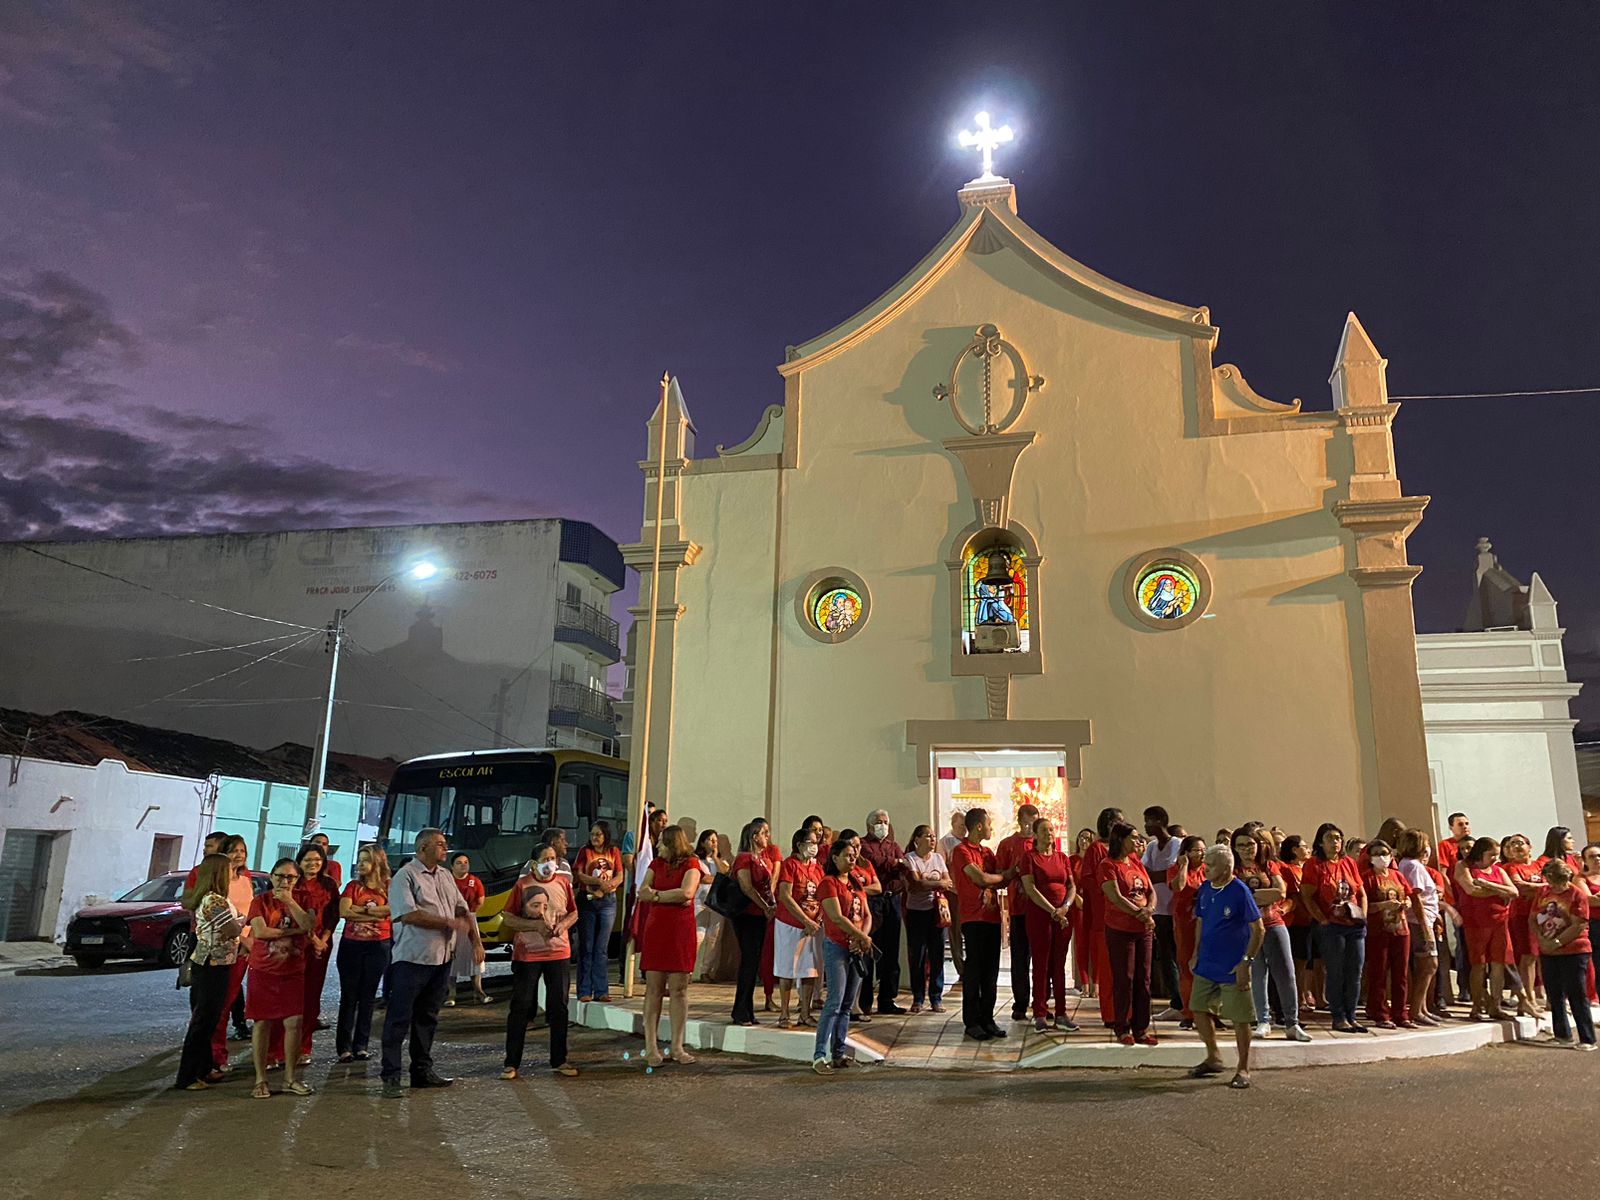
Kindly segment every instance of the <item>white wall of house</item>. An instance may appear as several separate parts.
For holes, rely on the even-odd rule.
[[[1451,811],[1468,813],[1478,834],[1499,837],[1522,831],[1539,847],[1548,827],[1564,824],[1580,835],[1585,826],[1568,704],[1581,688],[1567,678],[1554,604],[1535,575],[1529,629],[1493,629],[1480,632],[1418,635],[1419,672],[1434,802],[1440,826]]]
[[[211,818],[202,812],[210,788],[205,781],[129,770],[121,762],[106,760],[93,767],[25,758],[0,760],[0,843],[10,831],[42,831],[53,835],[35,936],[61,942],[73,913],[81,906],[115,898],[149,877],[157,838],[178,838],[177,844],[164,843],[176,865],[186,868],[193,863]]]

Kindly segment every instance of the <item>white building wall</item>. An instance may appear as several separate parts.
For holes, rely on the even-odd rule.
[[[186,868],[196,860],[203,837],[202,799],[209,789],[205,781],[128,770],[121,762],[107,760],[94,767],[20,758],[15,783],[8,783],[11,760],[0,760],[0,839],[11,829],[54,833],[38,935],[60,943],[73,913],[80,907],[117,897],[147,879],[153,847],[157,836],[181,837],[177,862]]]

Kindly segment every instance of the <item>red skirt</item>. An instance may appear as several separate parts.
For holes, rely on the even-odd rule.
[[[247,972],[246,991],[246,1018],[252,1020],[283,1020],[302,1016],[305,1010],[305,975],[303,958],[294,960],[299,969],[264,971],[253,967]]]
[[[691,904],[669,905],[651,903],[645,920],[641,964],[645,972],[688,973],[693,971],[698,949],[693,908]]]
[[[1507,924],[1498,923],[1490,926],[1466,926],[1465,932],[1470,964],[1474,966],[1489,964],[1514,965],[1512,945]]]

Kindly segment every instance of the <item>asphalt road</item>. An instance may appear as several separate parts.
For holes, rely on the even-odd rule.
[[[864,1068],[846,1077],[819,1080],[797,1065],[703,1053],[698,1064],[643,1073],[638,1040],[580,1030],[572,1045],[581,1078],[562,1081],[541,1070],[542,1034],[531,1034],[524,1082],[498,1082],[505,1004],[446,1011],[436,1057],[457,1086],[388,1102],[376,1098],[376,1066],[337,1067],[323,1048],[310,1072],[317,1096],[250,1101],[247,1079],[196,1095],[169,1090],[188,1003],[167,972],[132,967],[88,975],[65,969],[0,977],[0,1170],[11,1194],[55,1199],[223,1196],[522,1197],[814,1197],[1078,1197],[1311,1192],[1323,1200],[1416,1190],[1429,1195],[1600,1195],[1593,1185],[1600,1057],[1544,1046],[1499,1047],[1443,1059],[1258,1074],[1255,1088],[1241,1094],[1170,1071],[969,1074]]]

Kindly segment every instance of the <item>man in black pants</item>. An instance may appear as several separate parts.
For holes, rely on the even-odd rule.
[[[875,894],[868,888],[868,902],[872,923],[871,936],[877,953],[867,959],[858,1002],[863,1011],[871,1012],[875,982],[877,993],[877,1013],[882,1014],[904,1014],[907,1010],[895,1002],[899,987],[902,920],[901,895],[904,889],[904,853],[898,842],[891,837],[888,813],[881,808],[868,814],[866,835],[862,838],[861,856],[872,865],[882,890]]]
[[[965,971],[962,977],[964,1036],[981,1042],[1008,1036],[994,1021],[1001,948],[1001,914],[995,890],[1005,882],[997,867],[994,853],[981,844],[989,834],[989,818],[985,809],[976,808],[966,811],[966,839],[954,850],[950,866],[957,885],[965,951]]]
[[[1176,863],[1181,842],[1170,830],[1168,813],[1161,806],[1151,806],[1143,812],[1144,827],[1148,841],[1142,861],[1152,882],[1156,902],[1152,964],[1153,983],[1168,1002],[1166,1010],[1156,1015],[1154,1020],[1177,1021],[1183,1018],[1181,995],[1179,989],[1177,955],[1171,906],[1172,897],[1167,881],[1168,870]]]
[[[1038,815],[1037,806],[1023,803],[1017,810],[1017,832],[1002,840],[995,852],[997,869],[1008,885],[1006,896],[1008,910],[1007,925],[1010,940],[1012,999],[1011,1020],[1024,1023],[1028,1018],[1031,990],[1031,963],[1025,916],[1029,902],[1020,885],[1016,883],[1022,862],[1032,846],[1033,827]]]

